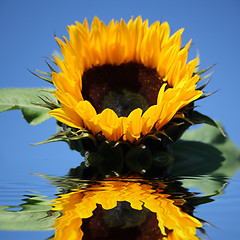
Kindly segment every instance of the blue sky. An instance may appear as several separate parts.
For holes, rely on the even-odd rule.
[[[219,90],[216,94],[198,102],[198,110],[203,113],[222,122],[231,139],[240,147],[238,120],[240,116],[239,111],[239,95],[240,81],[239,77],[240,33],[239,29],[240,15],[240,4],[239,0],[221,1],[195,1],[191,0],[177,1],[151,1],[125,1],[81,1],[71,0],[67,1],[59,0],[26,1],[0,0],[0,21],[1,27],[0,50],[1,55],[0,62],[1,74],[0,87],[48,87],[48,84],[29,73],[27,69],[35,69],[48,70],[43,57],[50,57],[54,50],[59,50],[54,38],[54,34],[60,37],[63,35],[67,36],[67,25],[73,24],[77,21],[82,22],[86,17],[90,23],[95,15],[107,23],[113,18],[118,20],[122,18],[127,21],[133,16],[134,18],[141,14],[143,19],[149,19],[150,24],[157,20],[169,22],[172,33],[181,28],[185,29],[183,36],[183,44],[187,43],[189,39],[193,39],[193,44],[189,56],[189,60],[193,59],[198,51],[200,52],[201,68],[205,68],[216,63],[215,72],[210,83],[206,89],[208,93]],[[3,160],[0,164],[7,171],[9,162],[21,167],[24,162],[15,160],[27,154],[35,156],[34,163],[24,167],[25,172],[42,170],[54,174],[59,171],[64,174],[66,166],[76,166],[79,162],[78,154],[70,151],[66,145],[62,143],[51,144],[42,146],[29,146],[29,144],[43,140],[55,133],[55,120],[51,119],[37,126],[30,126],[22,119],[20,111],[7,112],[0,115],[0,121],[2,128],[2,150],[1,156]],[[63,160],[58,169],[48,169],[46,163],[59,156],[70,159],[67,163]],[[9,152],[9,145],[14,146],[15,151]]]

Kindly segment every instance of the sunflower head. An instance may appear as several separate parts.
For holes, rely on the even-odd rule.
[[[82,25],[78,22],[74,25],[68,27],[69,40],[63,36],[63,40],[56,38],[61,50],[63,58],[54,55],[54,62],[60,67],[60,72],[52,71],[52,81],[58,90],[53,91],[61,105],[48,113],[57,119],[62,130],[62,134],[69,143],[72,148],[78,150],[86,157],[88,164],[99,165],[110,154],[111,160],[116,154],[127,161],[119,165],[127,165],[131,170],[144,171],[152,166],[152,159],[158,159],[156,165],[166,167],[173,161],[167,150],[168,145],[176,141],[189,126],[195,123],[193,115],[194,101],[202,97],[202,88],[197,88],[197,83],[200,78],[195,69],[198,63],[198,58],[187,62],[190,40],[185,46],[181,46],[181,35],[184,29],[181,29],[171,36],[169,26],[167,22],[161,24],[158,21],[149,26],[147,20],[143,22],[141,18],[131,19],[127,24],[123,19],[119,22],[112,20],[107,26],[95,16],[90,28],[86,19]]]

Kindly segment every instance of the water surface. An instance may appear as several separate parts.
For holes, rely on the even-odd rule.
[[[62,199],[68,203],[72,201],[70,197],[74,194],[82,194],[76,191],[88,189],[84,194],[92,193],[96,195],[104,189],[117,194],[115,185],[109,186],[109,181],[86,181],[64,177],[37,175],[30,175],[31,182],[17,179],[7,180],[2,180],[0,184],[0,224],[1,228],[0,235],[1,239],[53,239],[56,232],[56,219],[61,219],[61,215],[64,209],[55,211],[53,208],[56,200],[61,203]],[[202,220],[202,231],[197,230],[197,236],[202,239],[209,239],[203,232],[206,232],[210,239],[236,239],[240,232],[237,224],[240,214],[240,209],[239,205],[240,193],[238,189],[240,181],[240,171],[234,177],[213,176],[205,175],[199,176],[177,177],[169,179],[159,179],[152,181],[140,179],[134,179],[134,183],[147,186],[151,189],[150,194],[155,194],[157,186],[164,190],[160,194],[168,194],[167,199],[173,199],[181,209],[181,201],[187,201],[189,210],[184,212],[189,212],[190,206],[194,218]],[[122,180],[113,180],[119,184],[123,185],[129,182],[129,179]],[[142,202],[142,196],[146,193],[140,193],[138,197]],[[111,216],[111,220],[115,213],[108,212],[107,215]],[[114,219],[111,224],[118,224]],[[125,201],[133,201],[127,197]],[[122,203],[124,198],[117,200]],[[141,212],[141,217],[145,214]],[[97,200],[102,197],[96,197]],[[130,184],[127,188],[131,188]],[[120,205],[120,212],[122,211]]]

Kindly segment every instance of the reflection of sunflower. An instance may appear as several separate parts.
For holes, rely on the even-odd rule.
[[[108,140],[116,141],[120,139],[134,143],[143,136],[151,132],[160,131],[176,114],[182,108],[202,96],[202,91],[196,89],[196,84],[200,76],[193,73],[197,63],[197,58],[187,63],[188,51],[191,41],[181,49],[181,36],[183,28],[169,38],[170,30],[167,22],[162,23],[156,22],[148,28],[148,21],[143,22],[140,16],[134,22],[132,18],[127,24],[122,20],[118,22],[111,21],[107,26],[95,16],[90,31],[86,19],[83,24],[77,22],[75,26],[68,26],[70,40],[64,38],[64,42],[57,38],[64,60],[54,57],[56,63],[61,69],[60,73],[52,72],[52,81],[57,88],[55,95],[63,107],[49,111],[51,115],[61,122],[71,127],[79,129],[86,129],[95,135],[100,133]]]
[[[134,212],[127,222],[132,228],[131,218],[133,221],[140,221],[139,226],[143,228],[145,219],[141,222],[142,215],[137,215],[138,217],[133,220],[136,212],[142,212],[147,209],[148,212],[155,215],[157,230],[149,229],[156,239],[198,239],[196,236],[196,228],[201,228],[202,224],[195,218],[182,211],[177,205],[181,205],[186,201],[179,199],[176,201],[168,198],[171,195],[163,193],[166,184],[159,183],[157,188],[154,188],[150,185],[146,183],[141,183],[134,180],[124,181],[109,180],[105,181],[102,181],[85,189],[77,189],[69,193],[60,195],[55,201],[53,205],[53,211],[62,211],[62,216],[61,216],[55,220],[56,224],[55,226],[56,230],[54,239],[82,239],[83,235],[90,233],[83,232],[84,222],[96,214],[96,209],[99,209],[99,205],[105,212],[105,225],[111,225],[110,228],[114,226],[116,219],[126,217],[132,208]],[[128,202],[131,207],[120,216],[121,211],[117,211],[119,203]],[[94,230],[94,233],[99,234],[97,240],[101,233],[100,230],[100,219],[98,219],[97,224],[93,226]],[[110,214],[110,219],[108,220],[106,216],[109,212],[113,210],[114,214]],[[109,235],[106,235],[106,239],[109,239]],[[105,239],[102,235],[100,239]]]

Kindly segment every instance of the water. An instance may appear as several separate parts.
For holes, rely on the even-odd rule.
[[[164,216],[164,212],[160,209],[155,211],[156,206],[151,206],[158,199],[162,199],[159,205],[167,204],[170,213],[174,214],[175,208],[182,208],[185,217],[193,215],[195,219],[202,219],[203,231],[197,230],[197,236],[203,239],[237,239],[240,232],[238,225],[240,213],[239,201],[240,197],[239,187],[240,179],[240,171],[232,177],[211,176],[207,175],[169,178],[170,179],[146,180],[137,178],[113,179],[109,179],[106,181],[85,181],[64,177],[58,177],[42,175],[34,175],[28,176],[31,180],[26,181],[17,179],[13,180],[2,180],[0,186],[0,221],[1,229],[8,229],[0,231],[0,239],[53,239],[54,233],[59,235],[54,239],[67,239],[62,237],[66,232],[66,220],[71,227],[71,231],[80,234],[78,230],[74,229],[73,223],[79,220],[75,215],[81,213],[83,218],[87,217],[91,208],[94,212],[94,218],[90,221],[104,222],[105,226],[107,221],[108,226],[112,227],[116,226],[125,229],[130,226],[134,225],[139,225],[143,224],[149,211],[144,208],[150,205],[152,212],[159,212],[165,222],[168,221]],[[80,227],[90,232],[92,228],[85,219]],[[106,229],[100,226],[94,225],[102,231],[102,236],[106,235]],[[84,239],[113,239],[111,238],[94,238],[85,234]],[[103,221],[98,218],[102,211],[105,217]],[[131,202],[134,211],[129,206],[126,202]],[[121,215],[121,221],[116,217],[116,213]],[[85,203],[81,206],[79,204],[80,200]],[[180,216],[175,216],[175,221],[180,218]],[[104,209],[98,206],[102,204]],[[65,210],[71,208],[71,211]],[[203,232],[205,231],[208,237]]]

